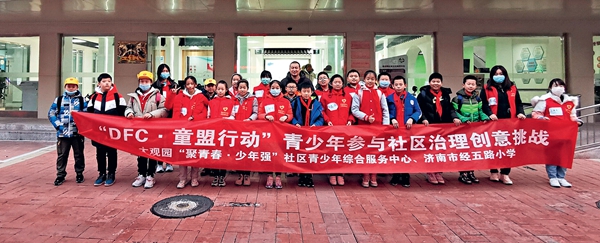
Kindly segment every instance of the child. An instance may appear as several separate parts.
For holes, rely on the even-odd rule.
[[[320,100],[323,95],[328,93],[331,88],[331,86],[329,76],[326,72],[320,72],[317,76],[318,80],[318,84],[316,88],[315,92]]]
[[[197,79],[193,76],[189,76],[185,78],[185,89],[176,95],[172,95],[166,100],[165,107],[173,110],[173,119],[186,119],[190,121],[201,120],[205,120],[207,117],[207,113],[208,101],[204,95],[202,95],[201,91],[197,89]],[[189,181],[188,179],[188,171],[191,178],[191,186],[196,188],[199,184],[199,168],[190,166],[179,166],[179,182],[175,188],[181,189],[185,187]]]
[[[292,124],[298,127],[307,126],[313,127],[316,126],[324,126],[324,121],[322,113],[323,112],[323,108],[317,97],[312,95],[314,91],[311,84],[307,82],[302,82],[304,83],[300,83],[300,90],[301,96],[296,98],[291,104],[292,108],[293,114]],[[299,177],[298,186],[303,187],[314,187],[313,179],[311,174],[300,174]]]
[[[272,80],[269,85],[270,89],[269,94],[264,99],[262,103],[260,103],[259,108],[258,118],[262,120],[266,120],[272,122],[277,121],[283,123],[289,122],[293,119],[293,115],[290,103],[287,99],[285,99],[281,93],[281,83],[277,80]],[[275,189],[282,189],[281,172],[275,172],[276,177],[274,182],[273,178],[272,173],[269,173],[267,179],[265,188],[272,189],[275,182]]]
[[[164,96],[160,95],[160,90],[156,89],[151,86],[153,78],[153,74],[148,71],[142,71],[137,74],[139,87],[135,91],[134,93],[129,93],[130,98],[124,115],[129,119],[136,117],[146,119],[167,117],[167,112],[164,106],[165,101]],[[139,173],[132,185],[134,187],[139,187],[143,185],[145,189],[149,189],[153,187],[155,183],[154,175],[157,165],[157,160],[146,158],[147,157],[138,156],[137,160],[138,172]]]
[[[372,124],[385,125],[389,125],[389,115],[386,97],[384,95],[381,91],[377,89],[375,85],[377,76],[375,72],[371,70],[367,70],[364,75],[365,86],[358,89],[352,100],[352,113],[357,119],[359,125],[368,125]],[[377,174],[373,173],[374,174],[365,173],[363,175],[362,186],[366,188],[370,187],[377,187]]]
[[[556,78],[551,80],[548,87],[549,92],[541,97],[536,97],[532,98],[531,102],[534,107],[532,114],[532,118],[537,119],[542,119],[551,121],[565,120],[576,121],[580,127],[582,125],[582,121],[577,118],[575,107],[578,105],[578,101],[577,97],[569,96],[565,94],[566,84],[563,80]],[[567,168],[551,164],[547,164],[546,169],[549,179],[550,186],[557,188],[564,187],[569,188],[572,186],[565,178]]]
[[[208,114],[207,118],[216,119],[235,119],[235,115],[232,111],[235,103],[227,94],[228,86],[224,80],[220,80],[216,86],[216,90],[217,96],[209,101]],[[226,172],[228,171],[221,169],[213,170],[214,175],[214,179],[210,186],[217,186],[222,187],[226,186],[225,180]]]
[[[378,75],[378,81],[379,85],[378,89],[387,97],[392,94],[395,93],[393,88],[390,87],[391,81],[390,83],[391,77],[391,75],[390,74],[386,72],[383,72]]]
[[[271,73],[265,70],[261,72],[260,76],[261,80],[261,84],[253,88],[253,91],[254,95],[257,99],[259,104],[261,103],[263,99],[267,96],[270,91],[269,83],[270,83],[272,79]]]
[[[48,112],[48,117],[51,123],[57,131],[57,151],[58,155],[56,163],[57,173],[57,177],[54,182],[54,186],[59,186],[65,181],[68,158],[71,147],[73,148],[75,162],[76,182],[80,183],[84,182],[83,172],[85,168],[84,145],[85,138],[78,134],[77,128],[72,116],[72,112],[83,111],[87,105],[78,89],[79,82],[76,78],[70,77],[65,80],[64,84],[65,92],[60,96],[55,99]]]
[[[160,94],[166,99],[173,93],[178,89],[178,84],[171,78],[170,71],[170,67],[166,64],[160,64],[157,69],[157,80],[151,85],[156,89],[158,89]],[[156,169],[156,173],[171,172],[173,171],[173,167],[171,164],[165,163],[167,168],[163,168],[163,162],[159,161],[158,160]],[[170,109],[169,110],[168,117],[172,117],[172,113]]]
[[[477,86],[477,80],[475,76],[467,75],[463,80],[463,88],[457,92],[457,96],[452,99],[452,104],[456,112],[456,114],[462,123],[470,124],[472,122],[487,121],[491,119],[482,111],[482,101],[479,96],[479,94],[476,90]],[[474,171],[461,171],[458,180],[461,182],[466,184],[479,183],[479,179],[474,176]]]
[[[416,123],[421,117],[422,113],[418,103],[415,97],[406,91],[407,83],[406,79],[402,76],[396,76],[393,80],[393,89],[395,92],[387,96],[387,101],[389,109],[391,123],[396,128],[398,128],[401,120],[403,126],[405,126],[407,130],[411,129],[412,125]],[[390,184],[394,186],[399,184],[406,188],[410,187],[410,175],[407,173],[394,173],[392,177]],[[381,78],[380,83],[381,85]]]
[[[349,93],[352,95],[354,95],[359,88],[360,90],[359,80],[360,82],[360,74],[357,70],[353,69],[349,70],[346,77],[347,85],[344,89],[345,89],[345,92]]]
[[[241,74],[235,73],[234,73],[231,78],[231,86],[229,89],[229,93],[230,95],[235,97],[237,95],[238,85],[239,81],[243,79],[242,78]]]
[[[453,108],[450,99],[451,89],[449,88],[442,87],[443,83],[443,76],[435,71],[429,78],[429,85],[421,87],[420,92],[417,98],[419,106],[421,109],[423,115],[421,119],[423,124],[427,126],[430,124],[445,123],[449,123],[453,122],[457,127],[461,123],[456,114],[456,112]],[[440,172],[435,173],[427,173],[427,180],[432,184],[446,184]]]
[[[235,119],[243,121],[255,121],[258,117],[258,102],[256,98],[248,92],[249,85],[248,80],[242,79],[237,83],[237,94],[235,97],[237,101],[234,107]],[[240,171],[239,176],[235,183],[235,185],[241,186],[239,185],[249,186],[251,185],[250,176],[250,171]]]
[[[127,106],[124,98],[118,93],[117,88],[112,82],[112,77],[106,73],[101,73],[97,79],[99,84],[96,88],[96,93],[91,96],[87,106],[87,112],[109,115],[118,116],[122,117]],[[99,186],[103,184],[106,186],[110,186],[114,184],[115,180],[115,175],[117,167],[117,150],[108,146],[92,141],[92,145],[96,146],[96,157],[98,166],[99,176],[94,183],[94,186]],[[107,166],[107,156],[108,158],[108,169]]]
[[[345,83],[343,77],[337,74],[331,77],[332,89],[322,95],[320,101],[323,106],[323,116],[324,122],[329,126],[342,125],[348,126],[352,125],[355,121],[354,117],[351,112],[352,97],[351,97],[350,93],[346,92],[344,88]],[[330,184],[334,186],[336,185],[343,186],[345,183],[343,174],[330,174],[329,179]]]

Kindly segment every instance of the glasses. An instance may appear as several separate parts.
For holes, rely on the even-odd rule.
[[[324,77],[322,78],[317,79],[320,81],[324,81],[329,79]]]
[[[285,87],[288,89],[297,89],[297,87]]]

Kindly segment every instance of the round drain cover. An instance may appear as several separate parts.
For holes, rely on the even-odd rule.
[[[600,201],[597,201],[596,204],[597,208],[599,208],[600,210]]]
[[[151,209],[152,213],[162,218],[182,218],[194,216],[201,214],[207,211],[212,208],[214,204],[212,200],[206,197],[197,195],[181,195],[164,199],[154,204]]]

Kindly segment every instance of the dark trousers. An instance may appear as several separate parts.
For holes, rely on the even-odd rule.
[[[155,160],[139,156],[137,159],[138,163],[138,171],[139,175],[146,176],[154,176],[154,174],[156,170],[157,165],[157,161]]]
[[[157,164],[161,166],[163,165],[163,162],[162,161],[158,161]],[[168,164],[167,162],[166,164]]]
[[[98,166],[98,170],[100,174],[106,174],[108,170],[108,175],[109,174],[115,174],[117,166],[117,150],[113,148],[101,144],[97,144],[96,147],[96,157]],[[107,168],[107,156],[108,158],[108,169]]]
[[[250,175],[250,171],[238,171],[240,175]]]
[[[511,168],[501,168],[500,170],[500,174],[504,175],[508,175],[510,174]],[[498,170],[496,169],[492,169],[491,168],[490,173],[498,173]]]
[[[85,138],[79,135],[75,135],[74,137],[67,138],[63,138],[59,137],[57,140],[57,159],[56,163],[57,169],[57,177],[66,177],[66,170],[69,154],[72,146],[74,155],[75,162],[74,167],[77,174],[82,174],[85,168],[84,148],[84,144]]]
[[[215,169],[210,169],[212,172],[214,177],[215,176],[224,176],[222,177],[226,176],[226,174],[227,170]]]

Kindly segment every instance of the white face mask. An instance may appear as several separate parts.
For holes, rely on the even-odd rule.
[[[551,93],[557,96],[561,96],[565,91],[564,87],[560,86],[555,86],[557,87],[552,87],[551,89]]]

